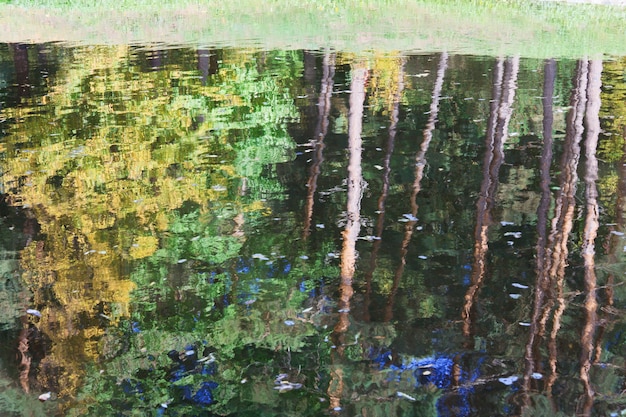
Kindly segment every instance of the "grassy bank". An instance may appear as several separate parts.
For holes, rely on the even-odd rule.
[[[517,54],[535,57],[578,57],[586,55],[626,55],[626,8],[596,5],[510,0],[287,0],[229,0],[225,1],[155,0],[120,1],[66,0],[23,0],[0,3],[0,42],[41,42],[60,41],[80,44],[143,43],[274,48],[332,48],[343,51],[394,50],[417,52],[447,51],[482,55]]]

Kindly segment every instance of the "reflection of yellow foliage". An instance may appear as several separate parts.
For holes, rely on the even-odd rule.
[[[400,77],[402,77],[402,63],[404,58],[399,57],[399,54],[386,54],[384,55],[376,55],[373,62],[370,79],[368,83],[371,93],[369,96],[370,105],[376,109],[380,109],[385,113],[389,113],[398,99]]]
[[[138,259],[147,257],[152,255],[158,248],[158,241],[155,237],[151,236],[137,236],[129,252],[130,257],[134,259]]]
[[[601,202],[607,216],[615,216],[617,193],[618,193],[619,177],[615,172],[606,172],[599,180],[598,184]]]
[[[52,341],[52,350],[41,363],[40,383],[50,388],[58,386],[58,397],[72,396],[81,383],[84,363],[98,360],[98,339],[104,334],[104,325],[118,321],[120,317],[127,317],[129,313],[130,293],[135,286],[130,280],[119,276],[121,258],[104,243],[90,249],[88,242],[96,240],[94,236],[71,235],[60,222],[48,222],[43,224],[47,233],[46,248],[39,242],[33,242],[22,251],[21,262],[24,272],[23,279],[29,287],[35,290],[34,306],[45,305],[41,310],[42,316],[37,325]],[[50,294],[46,291],[53,291],[52,297],[57,302],[49,303]]]
[[[243,211],[246,212],[261,211],[268,215],[271,213],[270,208],[266,207],[264,203],[260,201],[255,201],[244,209]]]
[[[607,137],[600,141],[599,148],[599,155],[604,159],[611,161],[618,161],[624,156],[624,130],[626,126],[626,83],[624,80],[624,74],[626,70],[626,57],[621,59],[608,61],[604,62],[602,74],[603,90],[601,94],[601,107],[600,114],[602,121],[602,127]]]

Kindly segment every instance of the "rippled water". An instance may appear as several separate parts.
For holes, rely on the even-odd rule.
[[[4,44],[0,48],[2,206],[0,308],[0,409],[7,415],[123,415],[350,416],[619,415],[624,407],[623,345],[624,205],[626,182],[623,131],[623,60],[537,60],[436,54],[411,56],[370,53],[366,56],[320,51],[167,48]]]

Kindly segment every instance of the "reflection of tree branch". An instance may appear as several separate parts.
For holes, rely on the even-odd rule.
[[[366,323],[370,321],[370,315],[369,311],[370,299],[372,289],[371,284],[373,274],[377,267],[377,263],[378,253],[381,247],[385,216],[385,205],[389,190],[390,182],[389,178],[391,170],[390,163],[395,144],[395,140],[399,118],[399,114],[400,102],[404,88],[404,73],[405,59],[402,57],[397,82],[397,89],[394,95],[393,107],[390,116],[390,123],[385,155],[383,163],[383,180],[381,194],[378,199],[377,204],[378,215],[375,230],[376,239],[373,244],[370,256],[369,268],[364,277],[365,285],[364,315],[363,319]]]
[[[321,82],[321,87],[318,102],[318,121],[315,129],[314,136],[311,142],[314,148],[313,161],[309,173],[309,179],[307,183],[307,196],[305,200],[305,211],[304,234],[303,238],[306,240],[310,233],[314,202],[314,198],[317,185],[317,180],[321,171],[320,167],[323,162],[323,157],[324,141],[328,128],[331,103],[331,98],[333,87],[333,83],[335,68],[335,58],[334,54],[326,53],[323,59],[323,74]]]
[[[483,180],[481,186],[480,196],[477,202],[477,217],[475,230],[474,261],[472,269],[472,282],[465,296],[465,301],[462,313],[463,323],[463,334],[467,337],[471,336],[472,312],[478,292],[484,280],[488,247],[488,229],[491,223],[491,212],[499,182],[498,177],[500,167],[504,159],[503,146],[508,134],[508,126],[512,112],[512,104],[514,99],[519,62],[519,57],[505,59],[499,58],[494,75],[493,93],[486,135],[486,149],[483,164]]]
[[[340,283],[339,316],[332,335],[336,348],[331,358],[334,365],[328,390],[331,409],[339,407],[343,391],[343,370],[340,360],[344,353],[344,338],[349,326],[349,317],[350,303],[353,292],[352,283],[355,271],[356,257],[356,243],[360,230],[360,208],[363,189],[363,181],[361,164],[362,144],[361,135],[365,96],[365,83],[367,76],[367,70],[362,67],[355,67],[352,72],[350,100],[348,143],[349,154],[347,190],[347,219],[345,228],[342,234],[343,240],[340,267]]]
[[[426,164],[426,156],[434,131],[439,109],[439,105],[444,78],[447,67],[448,55],[444,52],[441,56],[438,68],[437,76],[433,90],[432,98],[430,107],[429,118],[423,132],[423,139],[416,157],[415,172],[410,199],[411,213],[412,217],[405,225],[405,231],[400,251],[400,263],[395,272],[392,286],[385,310],[384,321],[390,321],[393,317],[393,309],[397,292],[406,263],[406,256],[408,252],[408,245],[410,241],[417,221],[416,218],[418,210],[417,199],[417,195],[421,188],[421,182]]]
[[[585,145],[586,163],[585,185],[587,189],[585,193],[587,210],[583,235],[583,239],[581,251],[584,262],[586,298],[584,304],[585,321],[581,336],[581,376],[585,389],[585,397],[582,407],[581,414],[587,416],[591,415],[594,398],[594,391],[589,380],[589,374],[593,352],[593,340],[597,322],[597,308],[596,287],[597,279],[595,271],[595,240],[599,226],[599,208],[597,200],[598,194],[596,183],[598,176],[598,162],[595,154],[600,130],[600,122],[599,118],[601,85],[602,62],[598,60],[592,60],[589,65],[588,100],[585,117],[586,135]]]

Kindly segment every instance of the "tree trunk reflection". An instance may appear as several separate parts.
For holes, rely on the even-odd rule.
[[[596,151],[600,127],[599,113],[600,105],[602,62],[598,60],[592,60],[589,64],[588,99],[585,117],[586,136],[585,143],[586,166],[585,181],[586,215],[581,252],[584,262],[584,278],[586,295],[584,305],[585,322],[581,335],[581,378],[585,387],[584,400],[581,406],[581,414],[587,416],[591,415],[592,408],[595,394],[589,379],[589,373],[593,356],[593,341],[597,323],[597,279],[595,271],[595,241],[599,225],[599,215],[598,194],[596,183],[598,176],[598,162],[596,156]]]
[[[548,273],[549,261],[546,256],[547,248],[547,228],[551,197],[550,186],[550,169],[553,151],[553,110],[554,88],[556,73],[556,61],[551,59],[546,61],[544,66],[543,107],[543,144],[540,167],[540,179],[541,197],[539,206],[537,210],[537,229],[538,237],[536,247],[536,277],[534,299],[529,338],[525,352],[525,360],[526,364],[523,384],[523,388],[526,393],[529,389],[532,375],[535,371],[539,371],[540,358],[537,346],[538,339],[539,323],[546,295],[550,290],[550,278]]]
[[[385,204],[389,193],[391,166],[391,158],[394,148],[399,118],[400,102],[404,88],[404,74],[405,59],[401,58],[400,68],[397,80],[397,88],[393,100],[393,107],[390,116],[390,123],[385,150],[385,156],[383,162],[382,185],[381,193],[377,201],[377,217],[374,234],[375,238],[370,255],[369,267],[364,276],[365,288],[364,311],[363,321],[370,322],[370,311],[369,311],[372,289],[372,278],[377,266],[377,261],[382,242],[382,235],[384,227],[385,215]]]
[[[341,400],[344,388],[344,379],[342,362],[345,346],[345,336],[350,324],[350,303],[353,293],[353,282],[357,254],[356,249],[356,243],[360,230],[360,209],[363,190],[363,180],[361,163],[362,145],[361,135],[365,96],[365,82],[368,74],[367,69],[361,65],[353,67],[351,86],[349,116],[348,143],[349,155],[347,189],[346,225],[342,234],[343,242],[341,253],[340,272],[340,282],[338,308],[338,319],[333,331],[332,338],[335,348],[331,356],[333,364],[331,371],[331,379],[328,390],[331,409],[341,408]]]
[[[503,146],[508,136],[508,127],[512,112],[512,104],[514,99],[519,62],[519,57],[504,59],[500,58],[497,62],[494,74],[492,98],[485,142],[486,146],[485,156],[483,162],[483,178],[479,197],[477,204],[476,223],[474,237],[474,260],[472,268],[471,283],[466,294],[462,313],[463,323],[463,334],[467,337],[472,336],[473,312],[478,293],[484,281],[486,268],[486,258],[488,250],[488,230],[492,222],[491,213],[494,203],[499,181],[498,177],[500,168],[504,160]]]
[[[548,342],[550,374],[546,382],[546,390],[549,397],[557,377],[557,336],[561,326],[561,319],[566,307],[564,292],[565,269],[567,265],[568,251],[568,239],[572,228],[576,206],[575,199],[578,178],[577,171],[580,154],[580,143],[583,132],[583,120],[587,99],[588,62],[581,60],[577,64],[575,81],[570,102],[571,106],[566,122],[566,134],[561,166],[560,189],[557,195],[551,229],[548,242],[549,248],[546,254],[549,258],[549,265],[547,269],[551,282],[549,296],[542,313],[539,324],[538,336],[543,337],[552,308],[556,302],[556,309],[553,314],[552,327]]]
[[[419,150],[415,158],[415,166],[414,181],[411,188],[410,202],[411,210],[411,217],[405,225],[405,229],[400,251],[400,263],[396,269],[391,290],[385,309],[384,320],[389,322],[393,317],[393,311],[395,302],[395,298],[404,270],[406,263],[406,256],[408,252],[408,246],[417,222],[417,214],[418,210],[417,195],[421,188],[421,184],[426,164],[426,156],[433,134],[439,110],[439,103],[448,60],[448,56],[445,52],[441,55],[438,69],[437,76],[433,90],[428,120],[424,129],[422,142]]]
[[[333,83],[335,68],[335,54],[326,53],[323,59],[323,73],[318,103],[318,119],[311,145],[313,148],[312,164],[309,171],[309,178],[307,182],[307,195],[305,201],[304,239],[306,240],[310,234],[314,203],[314,199],[317,186],[317,180],[320,174],[323,161],[324,140],[328,131],[329,117],[331,106],[331,99],[333,88]]]

